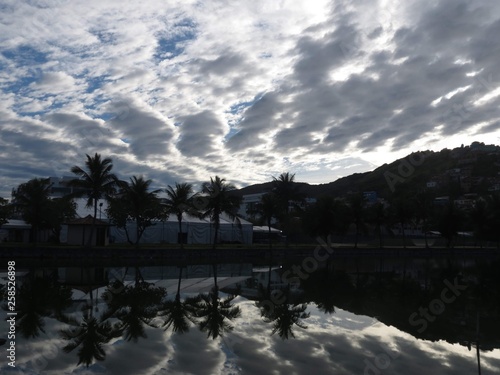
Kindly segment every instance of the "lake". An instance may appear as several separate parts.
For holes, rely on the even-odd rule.
[[[500,262],[497,256],[477,257],[451,254],[439,257],[378,256],[347,256],[335,259],[315,258],[274,259],[269,262],[210,262],[199,264],[185,262],[149,264],[140,267],[89,265],[82,268],[72,263],[17,267],[16,272],[16,310],[15,321],[15,368],[8,364],[9,340],[2,345],[1,373],[10,374],[417,374],[500,374]],[[0,338],[6,339],[11,325],[3,318],[0,324]],[[6,291],[6,271],[4,267],[2,282]],[[7,315],[6,295],[2,302]]]

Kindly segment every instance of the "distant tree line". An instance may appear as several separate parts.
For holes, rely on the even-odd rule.
[[[400,236],[405,247],[408,228],[419,228],[427,247],[429,231],[437,231],[445,238],[447,246],[453,246],[460,232],[472,232],[476,246],[483,246],[487,240],[500,246],[500,194],[492,192],[478,196],[472,206],[466,209],[455,204],[451,195],[448,202],[437,204],[431,189],[414,190],[402,183],[390,198],[382,202],[367,202],[362,193],[351,193],[336,197],[329,195],[320,196],[315,203],[306,204],[306,198],[295,181],[295,175],[287,172],[273,178],[270,191],[262,195],[258,203],[246,210],[253,224],[267,225],[269,245],[272,249],[272,226],[282,230],[286,246],[302,232],[302,239],[320,237],[327,242],[332,235],[341,241],[347,237],[357,247],[361,237],[369,236],[376,239],[380,248],[388,237]],[[182,225],[183,213],[203,218],[208,218],[216,230],[211,248],[216,249],[221,216],[226,215],[238,223],[237,213],[242,202],[234,185],[217,176],[202,184],[200,191],[195,192],[192,183],[177,183],[164,189],[151,190],[152,181],[141,176],[133,176],[127,181],[119,179],[113,172],[113,161],[97,153],[92,156],[86,155],[84,167],[75,166],[70,169],[76,177],[67,184],[74,189],[71,194],[58,198],[50,198],[50,179],[34,178],[12,190],[12,202],[0,198],[0,224],[5,223],[8,217],[20,217],[32,226],[31,241],[37,243],[39,230],[50,230],[54,241],[58,243],[62,225],[76,217],[76,207],[75,198],[86,198],[86,206],[93,209],[93,221],[87,246],[91,245],[95,232],[99,202],[107,200],[106,214],[112,224],[124,229],[128,242],[137,245],[146,229],[159,220],[165,220],[172,214],[178,220],[179,244],[183,247]],[[130,221],[135,223],[135,233],[129,233],[127,225]]]

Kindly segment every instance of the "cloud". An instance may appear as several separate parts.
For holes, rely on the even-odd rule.
[[[359,159],[359,169],[336,169],[339,176],[364,171],[367,165],[380,165],[422,147],[435,150],[476,140],[498,143],[500,77],[496,68],[500,55],[497,38],[500,28],[500,4],[484,0],[473,2],[446,0],[425,4],[415,1],[386,2],[337,0],[280,2],[220,3],[208,1],[147,2],[72,2],[57,0],[38,3],[23,1],[5,4],[0,15],[0,112],[9,114],[2,119],[3,147],[9,149],[0,156],[0,166],[19,159],[19,169],[0,167],[4,175],[0,195],[6,195],[23,178],[32,178],[38,161],[39,172],[64,170],[91,150],[109,154],[123,173],[143,173],[159,178],[158,186],[177,180],[203,181],[216,172],[241,185],[266,181],[275,171],[302,170],[305,177],[318,167],[328,177],[331,161],[350,157]],[[38,150],[31,135],[36,133],[44,147],[50,147],[53,155],[63,151],[64,159]],[[46,168],[54,160],[60,160],[61,167]]]

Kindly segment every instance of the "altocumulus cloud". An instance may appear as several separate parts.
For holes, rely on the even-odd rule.
[[[51,174],[68,174],[71,165],[83,163],[85,153],[100,152],[115,159],[117,172],[128,178],[130,173],[143,174],[160,186],[179,181],[204,181],[217,173],[236,184],[259,183],[287,169],[297,174],[298,179],[325,183],[347,174],[362,171],[420,149],[438,149],[477,141],[500,143],[499,116],[500,75],[496,67],[500,54],[497,39],[500,29],[500,4],[489,1],[442,0],[425,4],[419,1],[299,1],[271,4],[263,0],[241,3],[209,1],[149,2],[144,4],[131,1],[120,2],[48,0],[38,3],[24,1],[10,2],[0,5],[0,146],[0,196],[7,196],[12,187],[31,178]]]

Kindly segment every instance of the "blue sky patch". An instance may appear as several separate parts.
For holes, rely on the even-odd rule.
[[[182,54],[184,52],[186,43],[192,40],[196,39],[197,34],[196,25],[192,20],[185,20],[175,25],[175,29],[180,31],[178,33],[170,37],[163,36],[158,38],[158,44],[154,56],[155,60],[160,60],[171,59]]]

